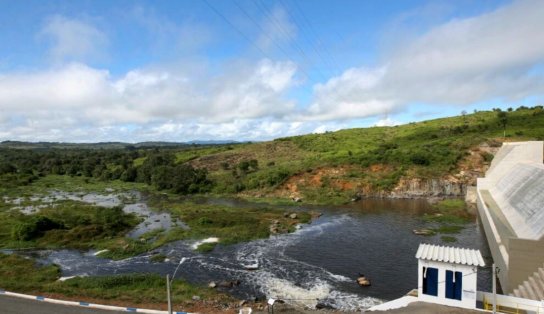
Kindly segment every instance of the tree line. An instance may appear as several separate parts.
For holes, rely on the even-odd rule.
[[[198,169],[186,164],[180,164],[176,162],[175,151],[160,148],[136,150],[132,148],[100,150],[78,149],[62,149],[40,150],[14,149],[2,148],[0,152],[0,184],[5,187],[29,184],[40,177],[48,175],[59,175],[80,176],[99,179],[104,181],[117,180],[128,182],[142,182],[153,186],[159,190],[169,190],[182,194],[205,192],[211,188],[212,184],[206,169]]]

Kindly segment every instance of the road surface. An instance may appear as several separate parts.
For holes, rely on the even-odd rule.
[[[26,299],[3,295],[0,295],[0,314],[30,314],[34,313],[45,314],[122,314],[120,313],[126,314],[126,311],[118,311],[102,310],[82,307],[57,304],[34,300]]]

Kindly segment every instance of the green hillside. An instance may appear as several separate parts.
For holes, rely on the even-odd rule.
[[[156,190],[164,190],[179,194],[203,194],[235,196],[276,202],[283,199],[300,198],[309,203],[343,203],[361,193],[367,196],[386,195],[403,180],[416,179],[448,178],[454,175],[462,184],[472,184],[476,176],[481,175],[491,160],[493,151],[504,141],[544,140],[544,111],[540,105],[532,108],[522,107],[504,112],[494,110],[391,127],[378,127],[350,129],[340,131],[281,138],[269,142],[208,145],[187,145],[180,147],[163,147],[134,146],[115,149],[90,149],[88,145],[71,144],[60,149],[41,144],[35,149],[23,143],[0,148],[0,181],[5,186],[29,184],[48,174],[93,177],[105,181],[141,182]],[[506,129],[498,118],[505,115]]]
[[[467,156],[481,144],[498,147],[502,141],[535,140],[544,140],[544,112],[541,107],[523,108],[507,112],[506,138],[498,118],[498,111],[488,111],[391,127],[377,127],[353,129],[283,138],[269,142],[239,145],[223,151],[196,150],[191,152],[195,158],[189,162],[194,166],[207,168],[216,184],[213,191],[217,193],[238,193],[249,196],[288,195],[275,191],[284,183],[294,176],[301,177],[320,177],[319,183],[308,186],[298,194],[309,201],[320,203],[332,200],[344,200],[363,186],[375,191],[387,191],[394,187],[400,178],[437,178],[456,173]],[[489,163],[492,157],[484,151],[478,153],[482,164]],[[244,162],[257,160],[257,167],[245,169]],[[343,187],[334,184],[344,181]]]

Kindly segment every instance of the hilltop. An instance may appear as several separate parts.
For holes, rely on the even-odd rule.
[[[544,111],[540,105],[532,108],[522,107],[504,112],[507,120],[500,122],[499,109],[390,127],[361,128],[281,138],[272,141],[253,143],[199,144],[151,142],[136,144],[113,143],[82,144],[3,142],[0,146],[2,152],[0,178],[7,182],[6,176],[24,183],[24,174],[35,177],[31,181],[48,174],[95,177],[107,181],[115,180],[144,182],[158,190],[170,190],[176,193],[203,193],[222,196],[235,196],[270,202],[293,199],[311,203],[341,203],[364,197],[403,197],[464,196],[466,185],[474,185],[476,177],[483,175],[495,152],[503,141],[540,140],[544,139]],[[27,148],[33,153],[23,153],[15,148]]]
[[[540,140],[544,139],[544,112],[540,106],[532,108],[521,107],[507,112],[506,138],[498,117],[498,110],[481,112],[390,127],[378,127],[350,129],[340,131],[281,138],[268,142],[238,145],[226,148],[199,149],[177,154],[178,161],[188,163],[196,167],[208,169],[209,175],[217,184],[213,191],[217,193],[237,194],[257,198],[268,197],[299,198],[312,203],[337,203],[360,197],[411,197],[439,195],[463,196],[466,186],[474,184],[476,177],[483,176],[497,149],[503,141]],[[252,161],[255,166],[247,165]]]

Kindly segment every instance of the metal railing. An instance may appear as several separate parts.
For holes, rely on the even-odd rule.
[[[497,299],[496,310],[498,313],[513,314],[544,314],[544,301],[537,301],[520,298],[516,297],[501,295],[497,295]],[[482,301],[484,310],[493,310],[493,299],[491,293],[482,293],[483,297]]]

